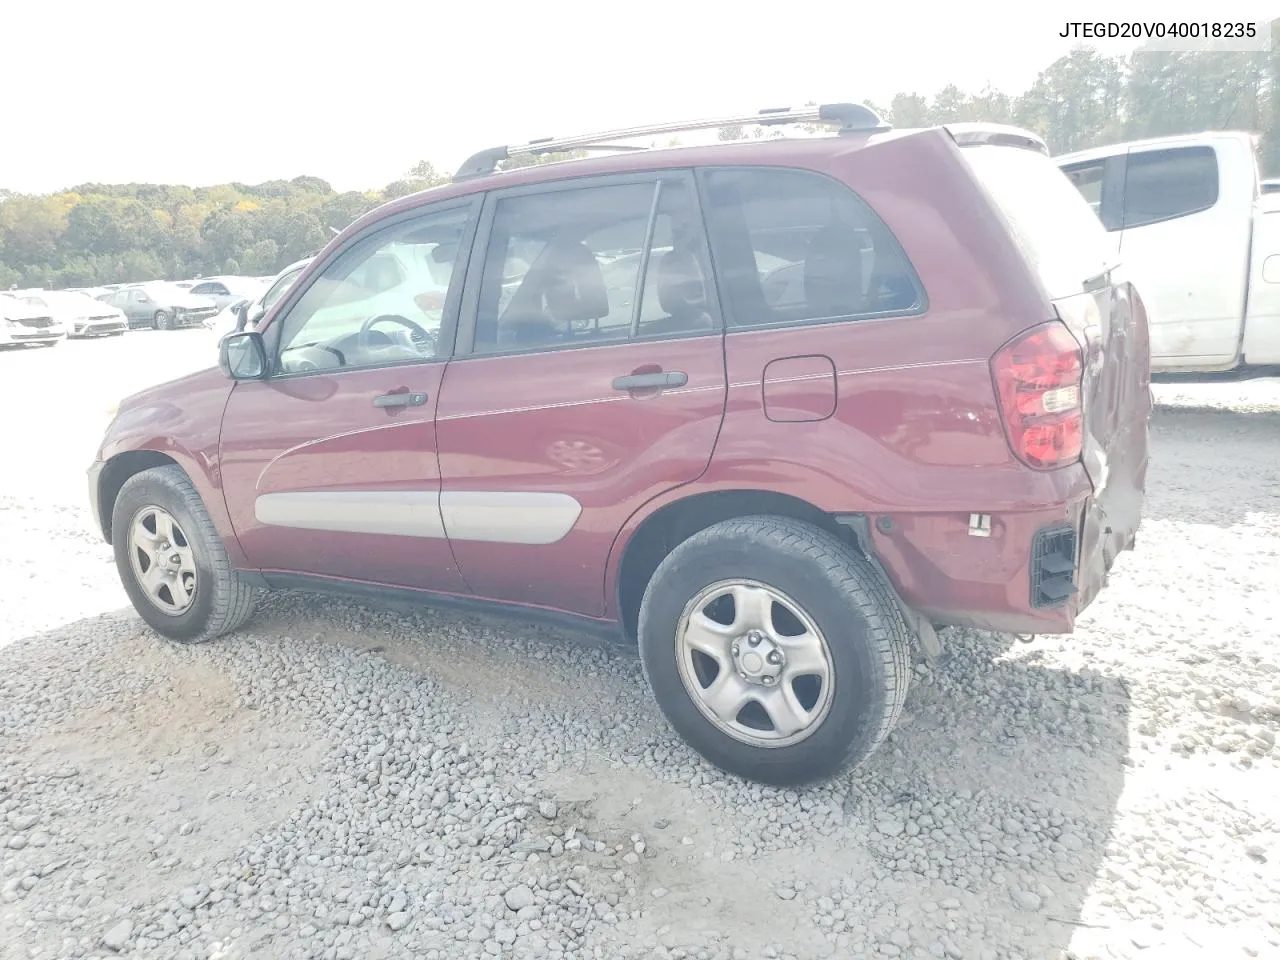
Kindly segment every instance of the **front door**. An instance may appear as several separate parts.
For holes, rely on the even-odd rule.
[[[148,296],[142,289],[134,288],[123,292],[126,314],[131,325],[150,326],[153,320],[153,314],[152,305]]]
[[[470,349],[448,366],[437,415],[444,523],[464,578],[478,596],[595,616],[605,615],[604,572],[613,539],[627,518],[647,500],[700,476],[709,463],[724,411],[726,388],[722,331],[695,192],[688,172],[670,171],[642,176],[595,178],[495,192],[487,199],[475,267],[468,272],[459,345]]]
[[[299,289],[291,289],[263,328],[274,365],[270,379],[236,384],[223,417],[221,468],[227,505],[240,543],[252,566],[267,572],[285,572],[454,593],[467,592],[453,560],[443,527],[434,417],[456,317],[462,270],[452,270],[473,233],[478,201],[466,201],[412,213],[351,240]],[[399,270],[368,269],[391,260]],[[438,297],[440,276],[452,297]]]

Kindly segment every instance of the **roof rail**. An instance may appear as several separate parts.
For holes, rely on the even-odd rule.
[[[617,144],[612,142],[640,137],[741,125],[778,125],[800,123],[824,123],[838,125],[840,134],[877,132],[891,129],[874,111],[860,104],[836,103],[795,108],[785,107],[763,109],[754,114],[663,123],[563,138],[544,138],[517,145],[503,145],[479,151],[465,161],[451,179],[456,182],[482,177],[493,173],[500,162],[518,156],[546,154],[570,150],[590,150],[639,151],[647,148]]]

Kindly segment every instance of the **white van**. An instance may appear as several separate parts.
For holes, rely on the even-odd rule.
[[[1139,285],[1148,311],[1153,372],[1214,372],[1280,365],[1280,194],[1262,194],[1254,135],[1241,132],[1215,132],[1122,143],[1060,156],[1054,159],[1095,210],[1109,234],[1110,251]]]

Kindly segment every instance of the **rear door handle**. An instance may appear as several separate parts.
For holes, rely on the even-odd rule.
[[[627,375],[615,378],[612,382],[613,389],[630,391],[635,390],[674,387],[678,387],[686,385],[688,381],[687,373],[680,371],[669,371]]]
[[[417,406],[425,404],[427,400],[427,393],[399,392],[397,393],[390,393],[376,397],[373,402],[375,406],[385,408],[409,406]]]

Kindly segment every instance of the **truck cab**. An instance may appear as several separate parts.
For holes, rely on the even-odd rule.
[[[1058,156],[1056,162],[1097,213],[1108,233],[1110,250],[1138,282],[1149,312],[1153,372],[1189,373],[1243,370],[1280,363],[1280,195],[1262,192],[1256,155],[1256,138],[1247,132],[1212,132],[1129,142]]]

